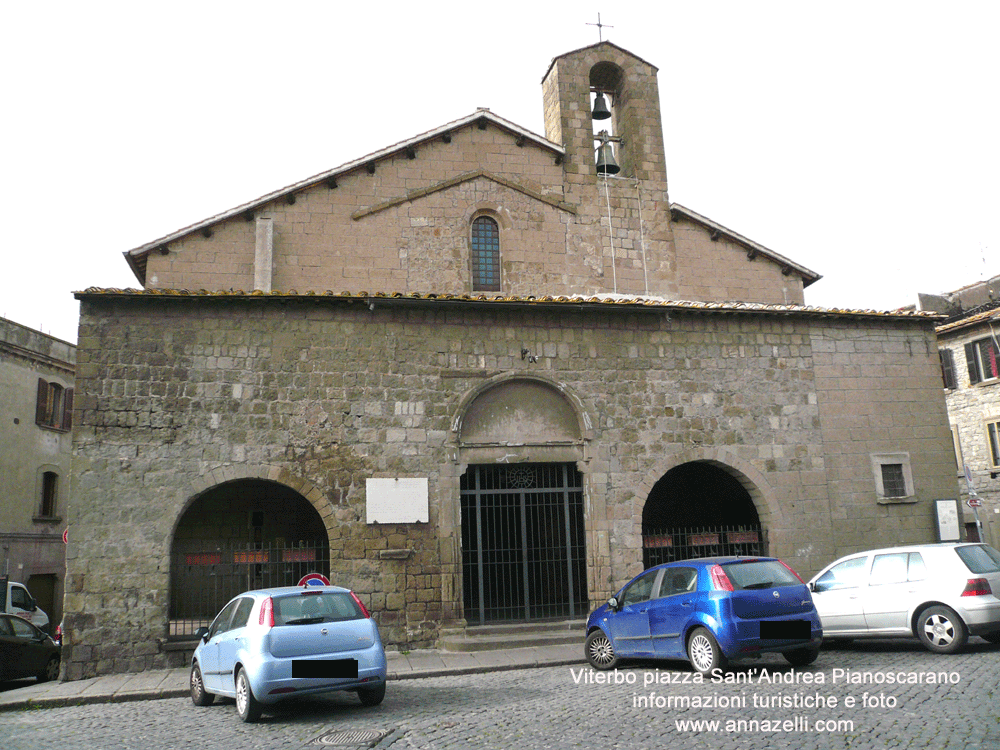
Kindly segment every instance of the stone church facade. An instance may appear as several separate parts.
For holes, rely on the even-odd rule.
[[[579,619],[643,567],[671,557],[725,553],[775,553],[806,575],[842,553],[886,543],[934,540],[933,500],[957,497],[954,457],[942,390],[932,314],[818,309],[805,306],[805,290],[819,275],[669,199],[655,67],[606,41],[554,59],[542,82],[546,129],[544,138],[485,110],[285,188],[125,253],[143,289],[82,291],[75,406],[75,480],[67,557],[65,663],[69,678],[181,664],[194,628],[227,596],[259,585],[294,584],[304,574],[319,573],[356,590],[375,613],[388,645],[402,648],[433,647],[445,633],[493,623]],[[612,116],[597,136],[590,111],[598,93],[609,99]],[[620,172],[598,175],[594,148],[611,147]]]

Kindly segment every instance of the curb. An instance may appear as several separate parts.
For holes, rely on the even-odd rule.
[[[85,695],[57,697],[44,697],[30,698],[21,702],[0,704],[0,713],[22,710],[37,710],[51,708],[73,707],[98,704],[135,702],[149,700],[189,697],[190,691],[186,688],[170,688],[152,691]],[[422,670],[410,672],[387,672],[387,681],[396,681],[455,676],[573,665],[582,663],[580,659],[563,659],[546,662],[538,662],[490,666],[481,665],[477,666],[444,669]]]

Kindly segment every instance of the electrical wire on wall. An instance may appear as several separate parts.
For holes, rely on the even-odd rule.
[[[648,271],[642,210],[641,180],[635,178],[635,185],[638,208],[639,231],[644,283],[644,295],[649,296]],[[614,249],[612,217],[608,184],[609,174],[603,174],[609,225],[609,241],[611,248],[614,292],[617,293],[616,259]]]
[[[608,213],[609,227],[609,239],[611,251],[613,278],[613,291],[617,295],[617,286],[616,263],[613,238],[613,232],[612,217],[608,184],[608,176],[605,172],[604,177],[604,183]]]

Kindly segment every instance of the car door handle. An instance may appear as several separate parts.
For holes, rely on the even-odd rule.
[[[688,607],[692,605],[694,603],[694,599],[689,599],[691,600],[686,600],[682,602],[682,606]]]

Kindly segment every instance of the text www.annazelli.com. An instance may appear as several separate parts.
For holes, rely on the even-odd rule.
[[[732,719],[724,721],[720,720],[692,720],[674,719],[675,729],[679,732],[720,732],[731,733],[736,732],[759,733],[803,732],[836,733],[853,732],[855,722],[844,719],[811,719],[805,716],[797,716],[792,719]]]

